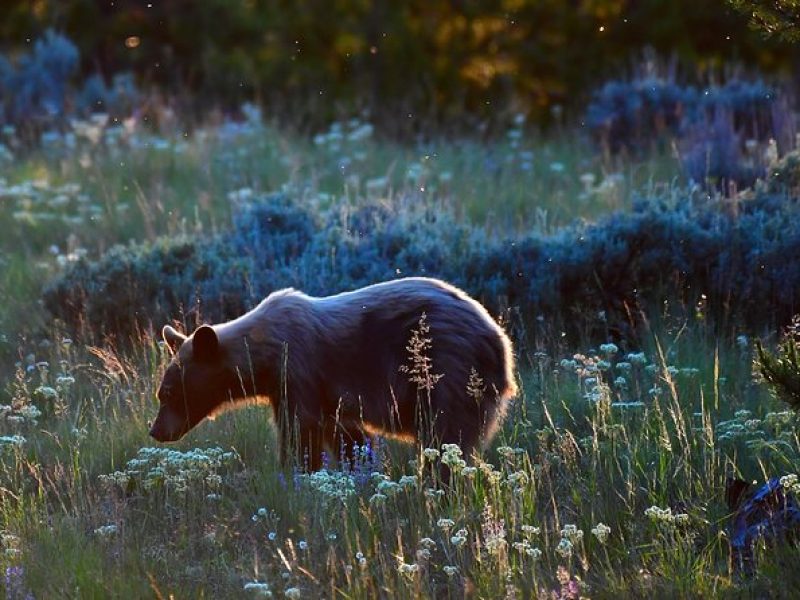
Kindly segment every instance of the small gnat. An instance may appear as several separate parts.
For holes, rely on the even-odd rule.
[[[263,582],[252,581],[245,584],[243,588],[245,592],[251,593],[256,596],[265,597],[272,597],[272,593],[268,584]]]

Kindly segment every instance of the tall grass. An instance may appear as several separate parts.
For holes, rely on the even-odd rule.
[[[263,409],[247,408],[201,425],[169,454],[143,459],[139,449],[149,447],[146,424],[156,411],[152,392],[167,358],[157,344],[144,339],[138,356],[120,357],[109,351],[89,362],[74,348],[68,366],[75,379],[52,413],[16,426],[26,442],[3,451],[0,503],[6,566],[23,566],[26,586],[39,598],[65,591],[83,597],[132,596],[220,597],[242,595],[246,583],[266,583],[277,597],[295,586],[304,595],[359,597],[401,596],[460,597],[472,590],[481,597],[522,596],[575,587],[591,597],[652,594],[658,597],[728,597],[732,594],[779,594],[791,572],[744,583],[730,570],[725,532],[724,480],[733,473],[749,480],[791,471],[800,451],[794,418],[784,414],[749,380],[750,347],[717,348],[704,343],[700,325],[679,336],[656,330],[644,349],[616,349],[611,345],[575,356],[565,348],[523,357],[536,367],[520,372],[524,391],[493,448],[476,457],[462,457],[454,448],[419,449],[384,441],[359,463],[310,476],[280,469],[269,417]],[[750,411],[739,436],[725,436],[725,422],[741,418],[742,410]],[[762,564],[791,559],[795,550],[765,554]],[[54,365],[64,353],[55,343],[43,357]],[[232,453],[226,461],[212,466],[213,448]],[[451,466],[450,482],[440,480],[439,462]],[[31,385],[42,378],[42,359]]]
[[[670,159],[661,157],[641,164],[606,164],[578,139],[533,140],[520,131],[494,145],[444,143],[407,149],[372,140],[360,124],[352,122],[305,143],[258,123],[234,130],[213,128],[188,138],[161,139],[141,134],[95,146],[83,140],[73,153],[50,149],[3,167],[2,241],[0,325],[7,376],[0,416],[0,514],[7,597],[225,597],[248,595],[299,597],[432,597],[633,596],[718,598],[780,596],[800,586],[800,576],[782,567],[797,558],[796,548],[762,549],[757,579],[742,580],[730,565],[726,531],[725,480],[731,475],[758,480],[796,470],[800,447],[795,419],[751,379],[751,340],[722,337],[696,312],[693,317],[650,316],[651,327],[626,347],[566,342],[559,333],[523,316],[518,333],[520,395],[494,445],[478,456],[464,457],[454,448],[415,448],[388,441],[359,452],[355,464],[335,463],[316,476],[281,468],[270,418],[264,408],[247,408],[202,424],[168,452],[151,448],[146,426],[156,412],[155,390],[168,357],[157,341],[142,333],[125,354],[109,343],[87,348],[73,342],[37,308],[38,287],[83,251],[97,257],[111,244],[191,231],[209,235],[226,225],[236,199],[285,185],[321,204],[414,189],[420,202],[454,201],[460,217],[502,230],[540,228],[544,233],[575,218],[590,218],[628,205],[631,191],[645,184],[669,186]],[[450,481],[442,481],[440,463],[450,466]]]

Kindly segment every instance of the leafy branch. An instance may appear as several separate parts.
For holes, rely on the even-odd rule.
[[[792,324],[787,330],[782,339],[775,354],[765,350],[760,341],[756,342],[757,355],[755,361],[755,366],[757,371],[769,385],[778,398],[785,402],[794,410],[800,411],[800,317],[795,317]]]
[[[737,11],[749,17],[751,27],[762,31],[769,36],[775,36],[786,41],[793,42],[800,41],[800,0],[728,0],[729,4]]]

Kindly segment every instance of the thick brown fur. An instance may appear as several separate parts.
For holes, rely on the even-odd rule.
[[[319,299],[291,289],[275,292],[245,315],[227,323],[202,327],[186,338],[167,326],[163,336],[176,353],[158,392],[162,407],[150,433],[160,441],[177,440],[200,421],[228,407],[255,400],[269,403],[273,408],[284,460],[290,456],[292,442],[298,458],[313,469],[319,468],[322,449],[337,451],[341,444],[363,443],[369,434],[391,435],[427,444],[456,442],[467,454],[481,442],[490,440],[503,418],[508,400],[516,394],[512,348],[508,337],[480,304],[452,285],[430,278],[405,278]],[[429,328],[430,346],[424,350],[430,386],[413,376],[410,343],[414,331],[420,331],[420,320]]]

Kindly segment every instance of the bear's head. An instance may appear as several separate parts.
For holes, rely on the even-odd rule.
[[[231,366],[229,358],[214,329],[207,325],[202,325],[188,338],[169,326],[163,327],[162,337],[174,355],[164,375],[157,394],[161,405],[158,414],[149,434],[159,442],[177,441],[206,417],[212,414],[225,402],[231,401],[236,389],[236,370]]]

